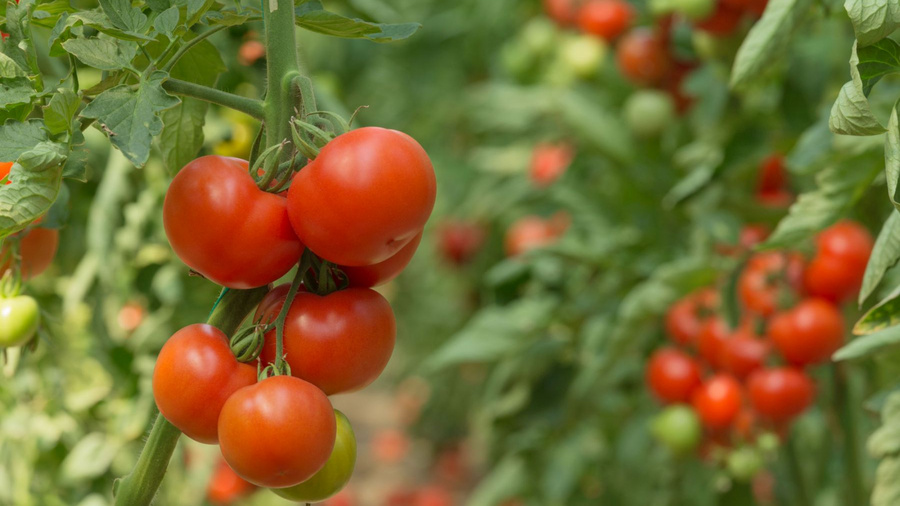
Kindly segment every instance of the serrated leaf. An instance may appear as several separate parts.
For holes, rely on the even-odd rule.
[[[890,215],[883,226],[875,243],[864,277],[858,300],[860,305],[869,297],[882,280],[887,270],[896,265],[900,259],[900,211],[895,210]]]
[[[26,77],[27,75],[25,71],[11,58],[5,54],[0,53],[0,78],[5,78]]]
[[[171,40],[175,29],[178,25],[180,18],[179,8],[173,6],[159,14],[155,20],[153,25],[156,31],[161,34],[164,35]]]
[[[854,43],[850,60],[851,80],[842,87],[832,109],[829,124],[831,131],[838,134],[863,136],[883,133],[886,129],[874,115],[863,88],[863,84],[858,67],[859,59],[857,52],[857,44]]]
[[[101,70],[114,71],[124,68],[131,67],[131,63],[138,51],[138,46],[134,42],[103,38],[74,38],[63,42],[62,47],[69,53],[76,57],[83,63],[91,67]]]
[[[112,143],[136,166],[143,166],[149,156],[152,138],[161,132],[163,125],[157,113],[179,104],[179,99],[169,95],[162,89],[162,82],[169,77],[165,72],[156,71],[135,89],[127,85],[121,85],[101,93],[80,114],[87,118],[96,118],[108,135]]]
[[[325,10],[320,1],[312,0],[303,3],[295,8],[295,23],[299,26],[310,31],[343,38],[362,38],[381,43],[405,39],[411,36],[422,26],[418,23],[388,24],[375,23],[353,18],[349,18],[333,12]]]
[[[137,7],[132,7],[131,0],[98,0],[103,11],[116,27],[126,31],[137,32],[139,33],[145,30],[148,19],[146,15]]]
[[[30,104],[36,93],[32,86],[31,81],[25,77],[15,77],[13,78],[0,78],[0,108],[6,108],[17,105],[26,104]]]
[[[9,176],[11,183],[0,187],[0,238],[16,232],[30,224],[50,209],[58,195],[61,182],[62,166],[66,160],[68,148],[64,145],[43,140],[21,152],[14,158],[5,158],[18,161],[13,165]],[[0,146],[8,134],[7,125],[0,128]],[[22,138],[14,138],[14,142],[20,142]]]
[[[887,38],[869,46],[858,48],[859,63],[857,67],[863,84],[864,95],[868,96],[873,86],[883,77],[900,71],[900,44],[891,39]]]
[[[900,345],[900,326],[894,326],[855,339],[836,352],[833,356],[833,360],[838,361],[856,359],[864,357],[880,351],[885,348]]]
[[[788,55],[786,49],[793,33],[802,21],[809,13],[812,0],[770,0],[762,18],[755,23],[738,50],[732,70],[730,84],[735,89],[762,75],[775,61]]]
[[[874,333],[896,325],[900,323],[900,288],[891,294],[866,313],[854,326],[853,333],[859,335],[866,335]]]
[[[7,161],[14,161],[23,153],[29,150],[37,144],[49,139],[49,138],[41,120],[30,120],[25,122],[11,122],[4,125],[0,125],[0,160]]]
[[[155,40],[154,38],[140,33],[123,30],[116,28],[105,14],[99,11],[83,11],[70,14],[64,13],[52,30],[50,40],[51,44],[50,51],[50,56],[60,56],[64,53],[60,43],[74,37],[83,37],[83,26],[89,27],[111,37],[125,41],[146,42]]]
[[[900,4],[893,0],[846,0],[844,6],[852,22],[860,46],[870,45],[881,40],[889,35],[900,26]]]
[[[59,92],[52,96],[48,105],[43,107],[44,115],[44,120],[46,127],[51,134],[58,134],[72,131],[72,122],[80,103],[80,99],[73,91],[66,89],[60,89]]]

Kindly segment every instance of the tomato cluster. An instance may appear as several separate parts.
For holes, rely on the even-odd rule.
[[[676,453],[688,453],[697,449],[704,438],[709,443],[729,448],[722,462],[735,479],[751,479],[762,466],[762,446],[770,446],[774,434],[785,435],[790,424],[815,402],[816,384],[807,371],[811,367],[826,363],[844,341],[845,323],[838,303],[858,292],[873,244],[871,234],[859,224],[846,219],[826,229],[817,236],[814,256],[809,260],[799,253],[780,251],[751,252],[753,245],[765,239],[757,225],[744,230],[739,247],[719,250],[731,256],[743,252],[748,257],[737,277],[736,296],[741,308],[738,322],[733,327],[727,323],[719,289],[710,287],[694,291],[671,305],[665,317],[665,330],[672,343],[653,352],[646,365],[647,386],[658,401],[668,406],[657,418],[652,429],[657,438]]]

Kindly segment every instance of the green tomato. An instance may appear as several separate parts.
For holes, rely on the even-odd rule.
[[[323,501],[333,496],[342,490],[347,484],[352,476],[355,465],[357,453],[357,442],[352,428],[346,416],[339,411],[335,410],[337,425],[337,435],[333,452],[323,468],[307,481],[292,487],[271,490],[285,499],[299,502],[310,503]]]
[[[555,24],[546,18],[538,17],[530,21],[523,29],[519,35],[522,45],[533,54],[538,55],[543,55],[548,54],[557,43],[557,38],[559,33]]]
[[[770,432],[762,434],[757,438],[757,446],[763,453],[770,454],[776,453],[781,445],[779,437],[775,434]]]
[[[700,442],[702,435],[702,428],[698,415],[691,407],[683,405],[676,405],[665,408],[651,423],[651,431],[655,438],[677,455],[683,455],[692,452]]]
[[[635,92],[626,100],[623,110],[624,119],[632,132],[639,137],[651,137],[661,134],[675,119],[675,106],[673,100],[667,93],[655,90],[641,90]]]
[[[731,476],[736,480],[742,482],[749,482],[760,471],[763,466],[763,461],[762,457],[757,449],[749,446],[746,446],[732,451],[728,456],[726,465]]]
[[[608,46],[604,40],[590,35],[579,35],[566,38],[559,47],[559,60],[577,76],[583,78],[590,78],[596,75],[604,62],[608,53]]]
[[[15,347],[25,344],[35,335],[40,323],[40,312],[38,304],[32,297],[24,295],[0,300],[0,348]]]

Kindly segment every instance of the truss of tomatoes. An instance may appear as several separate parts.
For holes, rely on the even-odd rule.
[[[720,312],[718,292],[713,288],[705,288],[689,294],[672,305],[665,316],[665,330],[672,343],[655,351],[646,365],[646,383],[653,396],[666,407],[652,428],[659,439],[677,453],[688,453],[697,449],[705,432],[706,440],[742,453],[733,460],[744,463],[760,435],[786,434],[790,424],[814,403],[817,388],[806,369],[827,363],[844,342],[845,324],[839,305],[858,293],[873,245],[872,236],[863,226],[851,221],[841,221],[817,235],[814,257],[807,259],[794,252],[772,251],[751,254],[738,278],[737,293],[743,310],[740,323],[731,330]],[[746,249],[764,239],[758,228],[750,226],[742,237]]]
[[[211,325],[195,324],[176,332],[161,349],[153,375],[154,397],[162,415],[187,436],[202,443],[219,444],[226,464],[242,479],[295,501],[319,502],[342,490],[354,470],[357,443],[348,419],[333,409],[328,396],[364,389],[382,373],[392,355],[397,327],[390,303],[371,287],[390,281],[406,267],[415,252],[435,202],[436,184],[433,167],[423,148],[407,134],[369,126],[341,134],[326,144],[316,158],[294,176],[287,195],[260,190],[245,160],[209,155],[192,161],[175,176],[166,195],[163,211],[164,227],[173,250],[193,271],[229,289],[248,289],[272,284],[298,264],[306,248],[346,278],[338,290],[316,294],[302,286],[285,312],[282,347],[290,375],[257,374],[258,369],[276,363],[276,319],[283,309],[290,291],[288,284],[272,288],[259,305],[253,323],[267,326],[259,357],[249,364],[238,361],[225,334]]]

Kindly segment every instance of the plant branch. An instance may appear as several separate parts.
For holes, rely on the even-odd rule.
[[[847,372],[843,363],[834,363],[832,368],[834,383],[834,390],[836,409],[844,437],[845,469],[845,475],[848,487],[849,504],[865,504],[868,500],[862,475],[861,460],[859,453],[858,432],[855,415],[858,407],[852,405],[847,377]]]
[[[293,80],[301,75],[300,70],[294,21],[294,0],[264,0],[263,5],[267,58],[267,78],[268,88],[265,101],[266,146],[278,145],[285,140],[292,140],[290,124],[291,117],[296,106],[293,93]]]
[[[228,27],[223,25],[224,26],[219,26],[206,31],[198,35],[192,39],[186,42],[162,68],[163,71],[169,72],[186,53],[197,44],[214,34]],[[165,52],[163,56],[165,58]]]
[[[264,119],[263,103],[261,101],[248,98],[205,86],[176,79],[170,78],[163,82],[163,88],[167,91],[174,94],[196,98],[208,102],[224,106],[244,113],[257,119]]]

